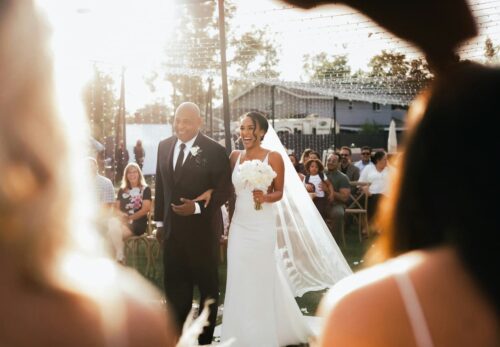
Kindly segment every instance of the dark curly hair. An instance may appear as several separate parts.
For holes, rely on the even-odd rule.
[[[269,126],[267,118],[261,112],[255,111],[251,111],[249,112],[244,114],[241,118],[242,119],[248,117],[252,119],[253,124],[255,128],[254,133],[253,133],[256,138],[255,131],[257,127],[257,123],[258,124],[260,129],[264,130],[267,134],[267,131]],[[262,137],[261,140],[262,141],[264,137]]]

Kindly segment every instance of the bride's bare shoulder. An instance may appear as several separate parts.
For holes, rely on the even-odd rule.
[[[240,155],[241,151],[239,150],[233,150],[230,155],[229,157],[232,168],[235,164]]]
[[[274,163],[283,165],[283,159],[280,153],[275,151],[269,151],[268,154],[268,160],[270,164]]]

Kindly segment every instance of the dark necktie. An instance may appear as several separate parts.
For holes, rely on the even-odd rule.
[[[175,166],[174,171],[174,175],[176,178],[179,177],[181,169],[184,159],[184,152],[186,145],[183,143],[180,144],[180,149]]]

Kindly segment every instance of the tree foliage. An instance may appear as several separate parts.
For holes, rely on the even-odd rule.
[[[233,56],[229,63],[231,68],[241,78],[237,80],[233,79],[230,83],[230,92],[232,96],[236,96],[252,85],[252,82],[247,80],[253,77],[274,78],[279,77],[279,72],[275,69],[279,62],[277,45],[275,41],[268,36],[266,28],[249,31],[237,36],[232,35],[230,43],[230,47]]]
[[[494,45],[492,40],[488,37],[485,41],[484,50],[484,55],[486,59],[486,63],[488,63],[492,64],[496,63],[500,60],[499,59],[498,55],[499,47]]]
[[[134,117],[134,122],[138,124],[163,124],[168,123],[169,117],[172,113],[170,109],[165,105],[158,102],[147,104],[142,107],[135,112]]]
[[[167,51],[165,66],[168,72],[165,78],[172,83],[174,94],[172,101],[174,107],[183,101],[190,100],[201,106],[206,104],[207,79],[200,72],[210,70],[218,74],[220,67],[220,50],[217,1],[196,2],[190,3],[186,3],[178,8],[176,28],[174,32],[173,43]],[[241,34],[236,34],[232,29],[231,22],[237,7],[230,1],[225,1],[226,51],[233,56],[228,60],[228,71],[235,71],[243,79],[238,81],[230,80],[230,87],[234,94],[245,87],[244,78],[255,75],[273,78],[279,75],[275,68],[279,62],[276,44],[268,36],[265,29],[251,31]],[[216,96],[218,88],[213,88]]]
[[[351,74],[351,69],[348,64],[347,55],[335,55],[329,56],[326,52],[322,52],[313,56],[305,55],[303,59],[304,61],[303,69],[311,81],[316,81],[320,80],[347,77]]]
[[[368,65],[371,70],[369,72],[369,76],[374,77],[396,77],[405,78],[410,69],[410,65],[406,58],[405,54],[390,51],[382,50],[381,53],[372,57]]]

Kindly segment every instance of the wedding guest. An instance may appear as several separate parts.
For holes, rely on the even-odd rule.
[[[360,174],[362,173],[365,167],[372,164],[371,159],[371,151],[372,151],[371,147],[365,146],[364,145],[361,149],[361,158],[360,160],[355,162],[354,165],[359,168],[360,172]]]
[[[142,147],[142,142],[141,140],[137,140],[136,144],[134,147],[134,152],[135,162],[140,166],[138,167],[142,170],[144,162],[145,156],[145,151],[143,145]]]
[[[431,93],[427,92],[414,102],[409,113],[406,149],[401,158],[402,164],[400,175],[392,183],[394,189],[382,207],[379,223],[384,230],[379,245],[373,249],[383,259],[399,256],[394,260],[358,273],[333,288],[321,305],[321,312],[327,316],[319,342],[319,346],[500,346],[500,285],[489,269],[497,260],[499,222],[496,205],[484,203],[484,189],[471,189],[467,183],[470,179],[469,171],[461,170],[450,175],[449,162],[458,162],[471,157],[484,162],[490,160],[488,151],[480,151],[469,143],[480,143],[486,148],[498,148],[496,127],[483,127],[480,131],[471,131],[471,114],[488,119],[499,117],[500,103],[497,95],[500,85],[500,70],[457,63],[454,51],[462,42],[478,33],[471,12],[465,0],[445,0],[437,2],[429,0],[396,2],[392,1],[342,1],[350,4],[399,36],[412,42],[422,48],[436,74]],[[330,1],[312,1],[286,0],[302,7],[310,7]],[[499,191],[498,180],[493,180],[491,191]]]
[[[312,159],[317,159],[321,161],[321,157],[319,153],[319,152],[312,150],[309,154],[309,160]]]
[[[332,152],[327,159],[327,170],[325,174],[328,180],[332,185],[332,198],[327,207],[327,216],[331,219],[333,223],[332,227],[335,232],[340,232],[344,226],[345,206],[349,198],[350,191],[351,189],[348,177],[339,170],[338,168],[340,164],[340,157],[338,153]]]
[[[368,200],[367,213],[369,222],[372,221],[377,209],[377,207],[381,198],[388,193],[390,181],[391,169],[388,165],[387,153],[382,150],[374,152],[372,159],[373,165],[366,167],[360,177],[360,181],[370,183],[370,185],[362,188],[368,196]]]
[[[98,173],[98,165],[96,160],[91,157],[87,158],[90,169],[90,174],[94,177],[95,187],[99,203],[104,207],[108,208],[112,207],[115,201],[115,193],[113,185],[111,180],[103,176]]]
[[[402,155],[401,171],[393,184],[389,199],[383,200],[377,222],[383,231],[381,238],[371,254],[371,259],[388,260],[381,264],[358,273],[335,286],[322,303],[320,311],[326,318],[319,345],[362,346],[500,346],[500,287],[496,278],[489,271],[496,260],[499,241],[498,232],[500,226],[496,204],[484,204],[484,190],[471,188],[465,183],[470,178],[467,170],[458,171],[450,175],[448,161],[442,161],[443,156],[452,162],[472,157],[487,162],[489,154],[466,143],[481,143],[490,149],[496,145],[496,128],[487,126],[482,132],[470,132],[470,114],[495,117],[500,116],[500,102],[496,94],[500,87],[500,70],[470,65],[450,67],[447,74],[436,81],[431,96],[426,100],[415,101],[409,113],[411,128],[406,149]],[[372,320],[383,311],[384,320]],[[493,182],[493,191],[499,191],[498,182]],[[363,334],[359,334],[358,326],[363,326]]]
[[[150,187],[147,186],[142,172],[137,163],[129,163],[124,170],[122,182],[118,192],[115,204],[116,210],[121,212],[121,218],[123,222],[120,228],[111,228],[109,232],[111,240],[115,249],[116,258],[119,263],[124,263],[124,241],[131,236],[140,236],[146,232],[148,220],[147,216],[151,209],[152,196]]]
[[[116,173],[115,182],[120,182],[122,179],[123,175],[123,171],[126,165],[128,164],[129,160],[129,153],[125,146],[124,142],[120,140],[115,150],[115,157]]]
[[[305,175],[306,173],[304,165],[309,160],[309,156],[310,154],[313,150],[309,148],[305,148],[301,155],[301,157],[299,163],[300,168],[299,171],[300,173]]]
[[[319,159],[310,159],[305,163],[305,168],[307,173],[304,178],[304,184],[306,185],[310,183],[314,185],[315,196],[313,199],[315,205],[318,210],[323,218],[326,218],[326,209],[328,202],[333,200],[333,188],[330,181],[326,177],[324,171],[324,167]]]
[[[75,138],[85,138],[84,134],[72,137],[67,134],[79,132],[81,127],[68,128],[63,122],[54,99],[54,86],[48,26],[37,10],[40,3],[28,0],[6,0],[0,2],[0,114],[0,165],[2,172],[0,183],[0,271],[2,278],[0,285],[0,346],[97,346],[174,346],[176,340],[163,307],[150,301],[159,294],[144,280],[135,274],[123,271],[106,257],[97,234],[86,216],[91,214],[92,206],[87,204],[93,191],[90,177],[82,159]],[[57,152],[57,160],[52,156]]]
[[[292,153],[288,155],[296,171],[299,172],[300,166],[299,162],[295,154]]]
[[[348,180],[352,182],[354,181],[358,181],[360,176],[360,172],[359,168],[352,164],[351,160],[352,152],[350,148],[346,146],[342,146],[339,153],[341,158],[341,160],[340,171],[346,175],[350,179]]]

